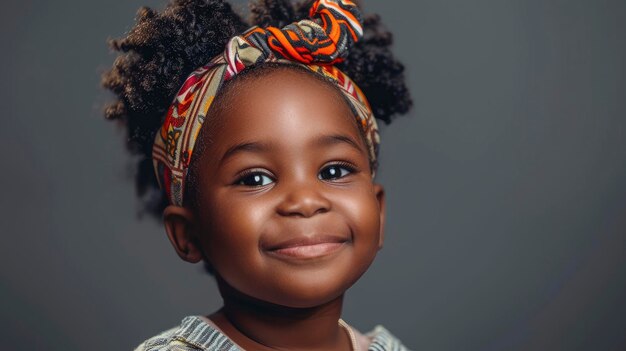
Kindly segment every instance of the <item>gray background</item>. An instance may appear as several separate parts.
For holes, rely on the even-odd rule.
[[[386,246],[369,272],[348,292],[344,318],[364,332],[380,322],[415,350],[626,350],[626,91],[626,1],[484,0],[366,1],[365,12],[378,12],[396,37],[395,53],[405,62],[416,109],[382,131],[382,166],[379,178],[388,191],[388,218]],[[101,109],[110,96],[99,87],[99,76],[115,59],[105,44],[107,37],[118,37],[131,27],[136,9],[143,4],[163,8],[163,0],[102,1],[62,0],[44,2],[9,0],[0,13],[2,118],[0,156],[2,161],[0,206],[2,227],[0,298],[2,350],[129,350],[144,339],[178,323],[184,315],[212,312],[220,303],[213,281],[199,267],[186,264],[175,255],[160,225],[147,218],[140,222],[121,131],[102,119]]]

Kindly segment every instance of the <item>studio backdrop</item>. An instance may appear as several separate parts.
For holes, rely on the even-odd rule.
[[[367,274],[347,292],[344,319],[364,332],[382,323],[413,350],[626,350],[626,55],[626,2],[617,0],[453,0],[363,1],[364,13],[378,13],[394,35],[394,52],[404,64],[415,106],[409,114],[382,128],[379,180],[387,190],[386,244]],[[116,56],[107,48],[106,39],[121,36],[133,26],[135,13],[141,5],[162,9],[166,0],[94,1],[75,0],[35,1],[10,0],[0,12],[0,85],[3,98],[0,157],[2,162],[0,300],[2,350],[129,350],[145,339],[176,324],[184,315],[212,313],[221,303],[213,279],[199,266],[180,261],[167,239],[162,225],[148,216],[138,217],[139,204],[132,184],[133,162],[124,149],[124,131],[103,118],[102,109],[113,97],[100,86],[100,75],[110,67]],[[234,5],[245,13],[245,2],[237,1]]]

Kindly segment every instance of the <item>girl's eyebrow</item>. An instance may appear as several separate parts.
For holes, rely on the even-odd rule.
[[[330,135],[322,135],[315,139],[312,143],[315,146],[327,146],[334,145],[342,143],[346,143],[352,147],[359,151],[363,151],[362,147],[354,139],[347,135],[337,134]]]
[[[225,152],[221,159],[219,165],[223,164],[225,160],[231,157],[235,154],[242,152],[251,152],[258,153],[265,152],[273,148],[271,144],[257,141],[251,141],[247,142],[245,141],[240,143],[239,143],[232,146]]]

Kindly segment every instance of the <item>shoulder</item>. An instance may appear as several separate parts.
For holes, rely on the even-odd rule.
[[[144,341],[138,346],[133,351],[142,351],[165,350],[171,350],[170,344],[172,346],[173,337],[176,333],[179,327],[174,327],[164,331]]]
[[[398,338],[397,338],[390,332],[386,328],[381,325],[377,325],[373,330],[365,334],[371,341],[368,348],[368,351],[409,351],[401,342]]]
[[[218,330],[205,322],[197,316],[187,316],[182,321],[180,325],[164,331],[144,341],[133,350],[136,351],[210,351],[214,350],[229,351],[238,351],[239,349],[223,334]]]

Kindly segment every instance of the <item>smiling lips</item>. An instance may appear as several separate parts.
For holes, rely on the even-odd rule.
[[[274,255],[289,259],[310,259],[328,255],[342,248],[348,241],[346,238],[337,236],[313,236],[311,237],[300,237],[281,242],[274,245],[269,245],[263,249],[273,255]]]

